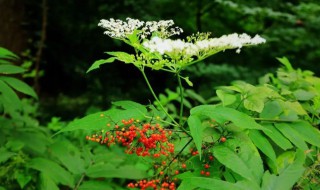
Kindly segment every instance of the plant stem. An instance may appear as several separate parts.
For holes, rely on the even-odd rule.
[[[183,85],[182,87],[181,79],[179,73],[177,73],[177,77],[180,91],[180,113],[179,120],[179,124],[182,128],[182,124],[183,110],[183,106],[184,108],[183,103],[184,98],[183,91]]]
[[[280,119],[275,119],[261,118],[254,118],[255,121],[261,121],[276,122],[295,122],[295,120]]]
[[[170,162],[167,166],[168,168],[172,163],[183,151],[192,141],[194,139],[191,138],[184,146],[177,154]]]
[[[74,190],[78,190],[78,189],[80,186],[85,176],[84,172],[81,176],[81,177],[78,182],[75,188],[74,189]]]
[[[172,117],[165,109],[158,98],[157,97],[147,77],[143,69],[140,70],[146,82],[148,87],[155,99],[157,101],[161,108],[164,112],[172,121],[174,123],[177,125],[178,125],[180,124],[176,122]]]

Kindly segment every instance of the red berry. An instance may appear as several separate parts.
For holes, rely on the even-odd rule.
[[[206,176],[210,176],[210,172],[208,171],[206,172],[205,173]]]
[[[210,166],[209,164],[205,164],[204,167],[205,168],[207,169],[211,167]]]
[[[205,171],[203,169],[200,173],[201,175],[205,175]]]
[[[184,163],[180,166],[185,169],[187,167],[185,163]]]
[[[227,139],[225,137],[221,137],[220,140],[220,142],[224,143],[224,141],[225,143]]]

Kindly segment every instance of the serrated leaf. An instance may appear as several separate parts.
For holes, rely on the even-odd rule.
[[[247,179],[251,181],[255,182],[255,184],[260,184],[261,176],[262,178],[263,170],[262,161],[258,152],[253,144],[249,140],[241,139],[228,139],[224,144],[220,145],[215,145],[212,149],[213,154],[216,159],[225,166],[234,172]]]
[[[223,90],[216,90],[216,93],[218,97],[219,97],[222,102],[223,106],[227,106],[233,104],[237,99],[236,95],[231,94],[226,92]]]
[[[202,127],[201,120],[196,116],[192,116],[192,115],[188,118],[187,122],[190,129],[190,133],[193,138],[193,140],[199,153],[201,160],[202,142]]]
[[[60,183],[67,186],[72,187],[74,186],[74,179],[72,175],[62,167],[56,163],[50,160],[44,158],[38,157],[39,158],[35,158],[31,159],[27,165],[27,167],[32,168],[34,169],[42,172],[50,178],[57,184]]]
[[[108,123],[119,122],[124,119],[127,120],[132,118],[137,119],[144,119],[144,117],[147,113],[147,111],[145,107],[142,108],[142,105],[138,106],[138,104],[133,102],[129,103],[131,101],[120,101],[118,102],[113,102],[114,105],[118,105],[122,107],[121,109],[113,108],[109,110],[92,114],[86,116],[80,119],[74,121],[70,123],[64,128],[57,133],[56,134],[67,131],[72,131],[81,129],[88,130],[100,130],[104,128],[105,128]]]
[[[125,63],[133,63],[135,60],[135,56],[131,54],[129,54],[125,52],[107,52],[107,54],[114,56],[116,59]]]
[[[0,80],[4,81],[13,88],[18,91],[31,96],[37,99],[38,99],[38,97],[34,90],[29,85],[22,81],[12,77],[8,77],[2,76],[1,75]]]
[[[286,137],[296,146],[301,149],[305,151],[308,150],[308,146],[307,145],[299,133],[291,127],[291,124],[287,123],[276,123],[275,125],[278,130]]]
[[[302,176],[305,169],[303,166],[304,161],[303,152],[297,152],[296,160],[282,171],[278,176],[269,173],[269,171],[266,171],[263,177],[262,182],[262,190],[279,190],[292,189],[293,186],[299,179]]]
[[[50,175],[47,174],[42,172],[40,175],[40,189],[43,190],[59,190],[59,187],[57,186],[58,184],[51,179]]]
[[[102,177],[109,178],[115,178],[134,179],[141,179],[147,177],[147,173],[143,170],[138,169],[134,166],[130,165],[126,165],[119,167],[115,167],[114,165],[110,164],[96,164],[98,165],[94,165],[87,169],[87,176],[94,178]]]
[[[272,146],[268,140],[260,131],[254,130],[250,130],[249,135],[249,136],[252,141],[257,147],[259,149],[268,157],[273,161],[275,162],[276,158],[276,155],[274,150]]]
[[[26,72],[24,71],[26,70],[21,67],[13,65],[0,65],[0,73],[3,74],[16,74]]]
[[[305,141],[309,143],[318,147],[320,147],[320,131],[318,130],[309,123],[305,121],[298,121],[300,122],[295,122],[290,124],[290,128],[291,126],[303,139]]]
[[[254,119],[247,115],[234,109],[226,107],[209,105],[202,105],[200,106],[195,107],[190,111],[192,116],[193,115],[203,115],[215,120],[218,122],[222,122],[229,121],[233,122],[236,126],[242,129],[258,129],[262,130],[266,129],[264,128],[260,125],[256,123]]]
[[[117,58],[114,57],[110,57],[112,58],[98,60],[93,63],[87,71],[86,73],[88,73],[93,70],[97,69],[101,66],[100,65],[108,63],[110,63],[115,62],[113,61]]]
[[[271,140],[281,148],[284,150],[287,150],[293,148],[293,147],[289,140],[280,133],[274,125],[269,123],[270,124],[265,123],[261,125],[270,130],[268,131],[263,131]]]
[[[110,186],[110,182],[103,181],[91,180],[89,181],[85,181],[80,185],[79,190],[113,190],[112,186],[111,188]]]
[[[66,141],[58,141],[52,145],[50,147],[53,156],[57,157],[58,159],[62,164],[64,166],[71,172],[74,174],[81,174],[85,172],[85,165],[84,161],[81,157],[81,155],[78,149],[71,144],[70,142],[65,140]]]

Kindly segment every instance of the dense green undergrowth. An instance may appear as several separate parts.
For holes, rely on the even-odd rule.
[[[23,69],[12,64],[17,57],[6,49],[0,49],[0,102],[2,115],[0,119],[0,189],[47,189],[51,190],[62,189],[126,189],[128,184],[146,183],[143,180],[159,185],[174,183],[175,189],[242,189],[246,190],[271,189],[275,190],[296,189],[319,189],[320,147],[319,117],[320,107],[320,79],[311,72],[293,68],[286,58],[277,59],[283,64],[275,73],[270,73],[260,78],[260,84],[253,85],[243,81],[235,81],[229,86],[222,86],[215,88],[217,96],[207,99],[188,88],[167,89],[166,93],[157,96],[156,102],[145,105],[130,101],[113,102],[112,108],[67,123],[54,118],[45,126],[39,126],[36,117],[36,108],[37,96],[31,88],[19,79],[19,74],[24,73]],[[146,138],[150,139],[153,134],[164,134],[167,142],[157,141],[156,148],[148,150],[151,156],[140,156],[137,149],[147,145],[135,138],[126,146],[112,144],[107,138],[113,138],[128,131],[131,126],[135,126],[134,130],[141,132],[146,124],[151,126],[146,132]],[[174,152],[165,152],[155,156],[158,150],[165,149],[157,145],[168,142],[174,145]],[[112,54],[125,61],[132,58]],[[143,137],[140,132],[134,138]],[[187,83],[191,83],[188,78],[183,78]],[[28,96],[22,99],[21,93]],[[136,150],[131,154],[126,154],[132,150]],[[87,142],[86,138],[95,142]]]

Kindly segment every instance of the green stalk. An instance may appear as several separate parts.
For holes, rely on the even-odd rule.
[[[151,85],[150,84],[150,83],[144,71],[144,70],[141,69],[141,72],[146,82],[148,87],[155,99],[157,101],[161,108],[165,113],[172,121],[174,123],[177,125],[178,125],[180,124],[176,122],[172,117],[165,109],[157,97]]]
[[[180,76],[178,72],[177,74],[178,84],[179,85],[180,93],[180,113],[179,120],[179,124],[182,128],[182,124],[183,110],[183,106],[184,108],[183,103],[184,98],[183,95],[183,89]]]

